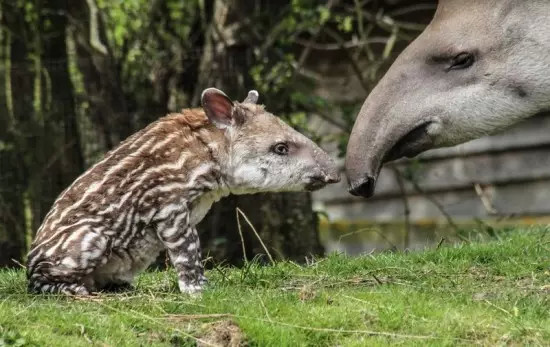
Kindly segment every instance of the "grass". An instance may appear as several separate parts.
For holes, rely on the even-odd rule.
[[[210,285],[201,297],[190,297],[178,293],[175,273],[171,271],[146,273],[138,278],[135,290],[119,294],[106,294],[85,298],[70,298],[59,296],[33,296],[25,293],[26,284],[23,271],[4,270],[0,275],[0,345],[73,346],[87,345],[130,346],[229,345],[247,344],[251,346],[370,346],[394,344],[427,346],[464,345],[550,345],[550,229],[535,228],[498,232],[494,238],[412,253],[388,253],[351,258],[340,255],[331,255],[303,266],[288,262],[279,262],[272,266],[261,266],[256,261],[241,269],[218,267],[208,272]]]

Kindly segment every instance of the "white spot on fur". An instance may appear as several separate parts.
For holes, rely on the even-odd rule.
[[[185,283],[184,281],[180,280],[178,282],[179,288],[182,293],[193,294],[195,294],[201,291],[202,289],[203,288],[199,285]]]
[[[177,216],[172,223],[172,227],[168,228],[161,232],[163,238],[165,239],[169,239],[173,237],[175,235],[181,230],[182,230],[182,221],[187,218],[187,214],[186,213],[182,213]]]
[[[78,265],[74,259],[70,257],[65,257],[61,262],[61,264],[69,268],[75,269],[74,268],[78,267]]]
[[[92,244],[97,237],[98,236],[93,233],[89,232],[90,233],[86,233],[82,239],[81,242],[80,247],[81,245],[81,250],[85,251],[91,248]]]
[[[178,241],[172,242],[166,242],[164,243],[166,247],[166,248],[171,249],[175,249],[182,245],[184,243],[185,239],[185,238],[182,237],[177,240]]]
[[[174,262],[177,263],[181,264],[182,263],[187,263],[189,261],[189,257],[188,257],[184,255],[179,255],[175,260]]]

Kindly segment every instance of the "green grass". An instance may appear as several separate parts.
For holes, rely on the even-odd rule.
[[[138,278],[135,290],[121,294],[105,294],[90,298],[68,298],[60,296],[33,296],[25,293],[26,284],[23,271],[0,271],[0,345],[75,346],[85,345],[132,346],[169,346],[239,342],[254,346],[373,346],[391,343],[406,345],[550,345],[550,228],[499,231],[494,238],[413,253],[391,253],[353,258],[335,254],[318,260],[305,267],[284,261],[273,266],[263,266],[253,263],[243,269],[219,267],[208,272],[210,285],[201,297],[194,298],[177,293],[176,276],[172,271],[143,274]]]

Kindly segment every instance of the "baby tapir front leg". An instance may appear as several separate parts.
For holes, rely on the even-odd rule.
[[[177,214],[172,214],[162,221],[158,223],[157,229],[159,238],[163,243],[178,274],[178,282],[180,291],[186,293],[195,293],[200,291],[206,282],[203,265],[201,261],[200,243],[197,231],[194,226],[189,225],[188,214],[184,212]]]

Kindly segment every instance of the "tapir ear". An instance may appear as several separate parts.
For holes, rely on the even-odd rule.
[[[258,100],[259,96],[259,94],[256,90],[252,90],[250,91],[249,91],[247,96],[243,102],[244,103],[249,103],[256,104]]]
[[[209,88],[204,90],[201,96],[201,102],[207,116],[213,124],[222,129],[230,126],[234,123],[233,114],[233,103],[225,93],[215,88]]]

